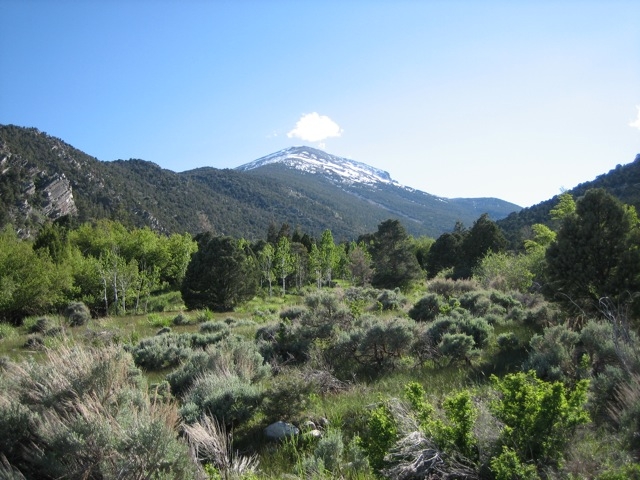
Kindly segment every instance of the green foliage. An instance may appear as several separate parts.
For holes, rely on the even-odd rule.
[[[554,220],[558,221],[562,221],[566,218],[574,214],[576,210],[576,203],[571,194],[567,192],[565,192],[558,196],[558,202],[555,207],[550,210],[550,217]]]
[[[255,344],[237,337],[232,336],[224,339],[218,343],[210,345],[203,351],[196,351],[189,355],[181,365],[167,376],[172,392],[178,396],[184,395],[200,376],[209,373],[213,373],[221,376],[233,374],[240,379],[252,383],[257,382],[269,376],[271,370],[269,365],[266,365]]]
[[[556,462],[561,460],[565,448],[577,426],[589,422],[589,416],[584,407],[586,402],[589,382],[585,380],[578,381],[571,392],[561,382],[551,383],[538,379],[534,372],[508,374],[502,379],[493,376],[492,380],[501,397],[492,403],[492,411],[499,420],[505,424],[502,433],[502,443],[514,449],[519,459],[524,462],[530,460]]]
[[[398,429],[396,421],[387,405],[381,404],[369,412],[367,423],[367,431],[361,438],[361,446],[365,452],[373,469],[381,469],[384,465],[384,457],[396,440],[398,436]]]
[[[372,259],[364,244],[362,242],[354,245],[350,248],[348,255],[349,266],[348,266],[352,281],[356,285],[361,286],[368,285],[371,281],[374,271],[372,267]]]
[[[156,313],[151,313],[147,315],[147,322],[153,327],[167,327],[171,325],[172,321],[170,317]]]
[[[640,277],[636,274],[640,269],[640,251],[637,247],[640,240],[639,222],[635,210],[631,207],[626,206],[602,189],[589,190],[577,203],[575,214],[565,216],[555,242],[548,248],[546,253],[548,284],[545,292],[551,299],[561,302],[565,308],[578,313],[588,312],[593,313],[599,312],[601,298],[608,297],[620,303],[631,292],[640,291]]]
[[[442,428],[441,434],[445,442],[441,443],[453,445],[454,448],[468,458],[473,458],[476,441],[473,430],[477,416],[477,412],[473,404],[470,392],[467,390],[462,390],[446,398],[443,403],[443,408],[449,423]]]
[[[67,293],[71,288],[71,277],[66,267],[54,264],[47,251],[35,251],[30,243],[19,239],[9,226],[0,232],[0,318],[19,324],[24,316],[44,314],[63,303]]]
[[[72,302],[65,307],[64,315],[68,322],[70,326],[79,326],[84,325],[91,320],[91,315],[88,307],[82,302]]]
[[[473,353],[474,341],[473,337],[464,333],[445,333],[438,347],[442,355],[450,358],[452,361],[457,362],[462,361],[469,362]]]
[[[438,277],[428,282],[427,289],[430,292],[436,293],[447,299],[454,297],[459,297],[465,293],[472,292],[478,289],[478,285],[476,281],[471,279],[461,279],[455,280],[447,278],[442,278]]]
[[[210,371],[197,377],[183,397],[183,406],[180,410],[182,416],[186,422],[193,423],[204,415],[208,415],[216,419],[222,424],[228,426],[233,425],[237,426],[248,420],[259,406],[263,398],[263,392],[257,385],[234,374],[227,374],[221,375]]]
[[[199,331],[202,333],[211,333],[226,332],[230,329],[227,323],[220,321],[209,320],[199,325]]]
[[[459,261],[461,255],[462,245],[466,231],[460,227],[450,233],[444,233],[438,237],[434,243],[430,248],[426,258],[426,267],[428,278],[434,278],[437,274],[446,269],[455,267]]]
[[[475,456],[475,446],[477,441],[473,430],[477,416],[477,411],[473,404],[471,393],[467,390],[462,390],[454,393],[445,398],[443,402],[443,408],[445,416],[444,420],[436,416],[436,408],[426,400],[424,388],[418,382],[410,382],[405,387],[404,392],[415,413],[421,428],[427,437],[432,438],[440,448],[448,452],[457,452],[472,460]]]
[[[384,310],[396,311],[401,309],[404,303],[406,303],[406,298],[397,290],[383,290],[381,294],[377,297],[377,301],[380,306]]]
[[[514,291],[527,292],[531,287],[536,274],[532,271],[531,260],[533,257],[521,254],[515,254],[504,252],[495,252],[491,251],[481,259],[473,271],[473,275],[478,281],[482,285],[487,288],[495,288],[504,291]]]
[[[504,445],[500,454],[491,459],[491,470],[494,475],[496,480],[537,480],[540,478],[537,472],[536,466],[532,464],[523,463],[515,450]]]
[[[329,429],[319,441],[314,451],[314,457],[321,459],[324,468],[330,472],[338,473],[341,463],[344,450],[344,445],[341,431],[338,429]]]
[[[640,479],[640,464],[634,463],[636,464],[630,464],[617,468],[610,469],[603,473],[597,476],[597,480],[636,480]]]
[[[496,341],[498,346],[501,351],[507,353],[519,349],[521,345],[519,340],[517,336],[514,332],[507,332],[501,334],[497,336]]]
[[[294,259],[291,248],[291,244],[289,240],[285,235],[279,238],[273,257],[273,269],[274,273],[281,281],[282,295],[284,296],[286,292],[286,278],[295,271]]]
[[[404,389],[405,396],[411,405],[416,414],[421,426],[427,433],[431,433],[433,429],[431,426],[435,409],[426,399],[424,387],[417,382],[409,382]]]
[[[535,370],[538,377],[553,381],[556,380],[566,380],[574,376],[578,366],[578,362],[575,351],[580,335],[563,325],[546,328],[543,335],[534,335],[530,343],[531,348],[529,357],[524,366],[525,369]]]
[[[441,297],[437,294],[432,293],[425,296],[418,301],[408,312],[409,317],[417,321],[430,321],[435,319],[440,313],[441,308],[443,304]]]
[[[158,370],[177,365],[188,358],[191,352],[191,342],[189,337],[185,335],[168,334],[158,336],[145,338],[138,343],[131,351],[132,355],[137,366],[150,370]]]
[[[254,262],[250,261],[250,256],[244,251],[239,242],[229,237],[217,237],[207,233],[198,237],[199,249],[192,257],[186,272],[181,291],[185,303],[189,309],[198,309],[209,308],[215,311],[226,311],[231,310],[240,303],[250,298],[255,294],[257,287],[257,271]]]
[[[398,220],[387,220],[379,225],[377,232],[372,235],[372,241],[369,247],[374,267],[374,273],[371,284],[377,288],[390,289],[398,288],[405,289],[414,282],[422,278],[423,274],[415,255],[412,250],[409,236]]]
[[[183,312],[181,312],[172,319],[171,322],[174,326],[180,326],[189,325],[193,323],[192,319],[188,315]]]
[[[14,337],[17,333],[16,327],[13,326],[9,324],[0,322],[0,340],[6,339],[9,338]]]
[[[458,278],[467,278],[471,276],[473,270],[486,255],[491,252],[500,252],[504,250],[507,242],[497,224],[488,218],[488,214],[483,214],[474,223],[472,227],[464,237],[461,247],[461,255],[459,261],[455,266],[454,276]]]

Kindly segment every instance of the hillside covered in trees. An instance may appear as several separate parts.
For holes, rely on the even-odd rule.
[[[318,237],[324,229],[330,229],[338,240],[352,240],[372,230],[381,222],[390,217],[402,219],[411,234],[435,236],[452,228],[457,220],[469,224],[482,213],[489,212],[494,220],[520,208],[500,199],[446,199],[394,185],[383,188],[353,184],[348,186],[327,182],[323,175],[304,175],[296,171],[268,168],[248,172],[207,167],[179,173],[166,170],[151,162],[136,159],[101,162],[61,140],[32,128],[2,125],[0,131],[0,227],[10,224],[24,237],[34,236],[45,222],[67,215],[79,223],[103,219],[116,220],[130,227],[148,227],[157,232],[168,234],[188,232],[193,235],[206,231],[254,240],[259,239],[271,223],[288,223]]]
[[[410,235],[399,220],[387,219],[352,242],[337,242],[330,228],[317,235],[286,224],[271,224],[258,240],[209,233],[168,235],[110,220],[72,224],[64,219],[41,227],[34,239],[22,239],[8,226],[0,234],[0,347],[4,355],[0,364],[0,475],[4,478],[37,478],[368,479],[463,478],[467,479],[634,478],[639,475],[640,379],[640,221],[634,208],[602,189],[589,189],[578,198],[563,193],[549,211],[549,222],[530,225],[531,233],[518,251],[511,250],[500,226],[486,215],[434,238]]]
[[[607,173],[600,175],[594,180],[582,183],[573,188],[565,191],[577,199],[581,197],[589,190],[595,188],[602,188],[626,204],[634,206],[636,209],[640,208],[640,153],[633,162],[623,165],[618,165]],[[552,220],[550,216],[550,211],[558,201],[560,194],[551,199],[513,213],[502,219],[498,220],[499,225],[509,240],[513,248],[518,248],[531,233],[530,226],[539,223],[551,226]]]

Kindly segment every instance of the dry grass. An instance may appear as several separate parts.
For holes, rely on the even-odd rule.
[[[203,416],[201,420],[191,425],[183,424],[182,428],[189,444],[192,456],[199,462],[212,464],[217,468],[223,479],[227,480],[239,478],[248,473],[256,471],[258,464],[258,455],[243,456],[233,450],[232,437],[216,419],[208,416]]]

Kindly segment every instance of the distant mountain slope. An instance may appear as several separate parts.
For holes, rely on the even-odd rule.
[[[638,154],[633,162],[625,165],[618,165],[607,173],[598,176],[594,180],[582,183],[568,191],[576,200],[583,196],[588,189],[595,188],[604,188],[624,203],[633,206],[640,212],[640,154]],[[497,222],[504,232],[514,248],[519,248],[527,234],[527,227],[537,223],[550,224],[550,211],[557,204],[558,196],[554,196],[553,198],[511,214]]]
[[[104,162],[36,129],[5,125],[0,127],[0,227],[11,223],[24,237],[32,235],[44,221],[69,215],[81,222],[101,218],[112,218],[133,226],[147,225],[157,231],[197,233],[206,230],[254,240],[265,236],[270,223],[281,224],[285,222],[317,236],[326,228],[331,229],[337,239],[353,239],[361,234],[375,231],[379,223],[389,218],[399,218],[411,234],[436,236],[452,228],[458,219],[469,225],[485,211],[495,218],[503,217],[519,207],[496,199],[443,199],[399,185],[387,173],[361,163],[336,157],[314,149],[306,148],[278,152],[236,170],[205,168],[179,173],[164,169],[151,162],[133,159]],[[315,167],[311,169],[311,163],[295,163],[315,155]],[[282,162],[288,157],[289,166]]]
[[[494,219],[504,218],[508,214],[521,208],[517,205],[494,198],[450,199],[439,197],[399,184],[387,172],[362,163],[340,157],[309,147],[293,147],[272,154],[241,166],[237,170],[276,181],[283,181],[300,196],[313,198],[353,219],[357,219],[368,232],[382,221],[390,217],[399,218],[411,233],[435,236],[452,229],[457,220],[469,226],[483,213],[488,213]]]

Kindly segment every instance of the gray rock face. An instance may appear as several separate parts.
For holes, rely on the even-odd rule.
[[[71,184],[64,174],[55,174],[48,183],[44,186],[43,191],[46,200],[43,206],[43,213],[51,219],[55,219],[65,215],[73,215],[77,214],[77,208],[74,201]]]
[[[299,435],[299,429],[293,425],[282,421],[278,421],[270,425],[264,429],[264,433],[267,438],[271,440],[280,440],[285,438],[289,436]]]

